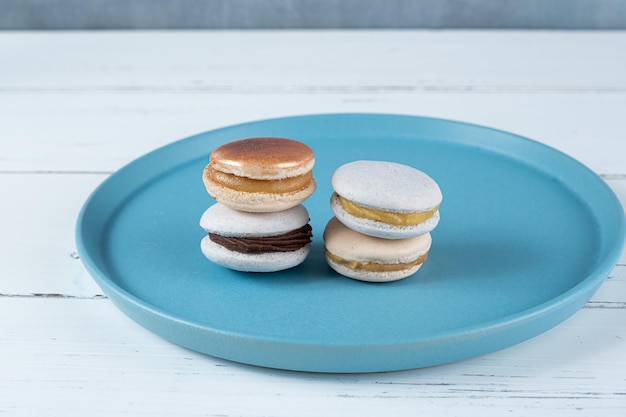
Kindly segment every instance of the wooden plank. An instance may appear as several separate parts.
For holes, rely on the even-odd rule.
[[[562,94],[545,93],[523,94],[400,93],[382,94],[376,93],[350,94],[342,93],[278,94],[212,94],[143,92],[25,93],[0,93],[0,113],[4,119],[0,126],[0,172],[43,172],[48,171],[111,172],[143,154],[171,142],[200,132],[241,122],[294,115],[345,112],[364,112],[393,113],[445,118],[483,125],[516,133],[542,142],[569,154],[600,174],[615,175],[626,173],[622,155],[626,154],[626,142],[623,138],[623,115],[626,108],[626,93],[604,94]]]
[[[0,413],[11,415],[32,415],[44,412],[49,415],[145,415],[304,416],[326,415],[357,416],[403,415],[450,416],[468,413],[489,416],[526,416],[529,412],[562,416],[619,416],[626,405],[626,363],[623,353],[626,348],[626,310],[582,310],[561,325],[520,345],[488,355],[450,365],[411,371],[358,375],[329,375],[267,370],[229,362],[195,353],[166,342],[130,321],[107,300],[26,299],[2,299],[0,350],[0,392],[12,392],[0,402]]]
[[[0,251],[2,258],[0,265],[0,300],[5,297],[102,297],[102,291],[90,277],[77,257],[74,233],[78,213],[88,196],[106,176],[102,175],[46,175],[0,174],[0,193],[3,197],[2,210],[3,216],[0,216]]]
[[[54,33],[0,33],[0,50],[4,58],[0,88],[0,136],[0,171],[110,171],[158,146],[202,131],[239,122],[289,115],[334,112],[378,112],[412,114],[448,118],[491,126],[532,137],[568,153],[600,173],[612,175],[625,172],[620,155],[626,153],[626,141],[621,140],[621,121],[626,102],[626,37],[623,33],[467,32],[244,32]]]
[[[626,80],[623,76],[626,59],[626,36],[623,32],[467,31],[438,32],[434,31],[177,31],[123,32],[4,32],[0,34],[0,47],[3,63],[0,91],[130,91],[157,90],[176,93],[189,91],[242,93],[275,91],[283,94],[317,92],[442,92],[478,93],[551,91],[556,93],[579,92],[609,93],[626,90]]]

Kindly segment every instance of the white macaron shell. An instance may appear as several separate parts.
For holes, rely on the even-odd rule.
[[[430,218],[423,222],[418,224],[405,226],[399,226],[359,217],[353,215],[345,211],[339,200],[338,196],[335,192],[331,197],[330,205],[333,212],[340,221],[349,227],[363,234],[388,239],[403,239],[417,236],[428,233],[435,229],[439,222],[440,216],[438,211],[433,214]]]
[[[288,269],[303,263],[310,251],[311,244],[308,244],[295,251],[283,252],[276,252],[257,254],[246,254],[239,252],[229,250],[222,246],[210,240],[208,235],[201,240],[201,248],[202,252],[206,258],[215,263],[230,269],[246,272],[274,272]]]
[[[437,183],[426,174],[410,166],[386,161],[378,161],[360,160],[342,165],[335,171],[332,177],[332,186],[339,195],[353,202],[370,208],[405,213],[431,210],[442,202],[442,193]]]
[[[305,206],[299,205],[279,212],[258,213],[246,212],[232,209],[225,205],[220,203],[216,203],[207,209],[203,214],[200,220],[200,226],[208,233],[212,233],[230,237],[253,237],[274,236],[286,233],[297,229],[305,225],[309,222],[309,214]]]

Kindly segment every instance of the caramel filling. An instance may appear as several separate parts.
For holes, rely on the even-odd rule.
[[[312,172],[310,171],[303,175],[294,177],[275,180],[261,180],[242,177],[231,174],[221,172],[209,167],[206,172],[208,177],[215,182],[221,185],[238,191],[247,192],[256,192],[280,194],[288,193],[302,190],[308,186],[312,179]]]
[[[312,227],[307,224],[300,228],[280,235],[259,237],[228,237],[216,234],[209,233],[209,238],[214,242],[230,250],[248,254],[259,254],[273,252],[288,252],[298,250],[311,242],[312,232]]]
[[[428,256],[428,252],[422,255],[412,262],[404,263],[387,263],[365,262],[347,260],[331,253],[325,249],[326,256],[335,263],[346,267],[353,270],[359,270],[373,272],[388,272],[399,271],[409,269],[425,262]]]
[[[419,224],[429,219],[436,213],[439,208],[439,206],[427,211],[419,212],[402,213],[379,210],[366,207],[353,202],[339,196],[339,200],[341,205],[346,212],[354,216],[399,226],[407,226]]]

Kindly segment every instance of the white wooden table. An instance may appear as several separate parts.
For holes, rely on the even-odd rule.
[[[600,175],[626,204],[626,32],[383,31],[191,32],[0,32],[0,387],[0,415],[15,416],[185,415],[194,416],[371,416],[394,415],[455,416],[623,416],[626,409],[626,256],[622,259],[590,302],[567,321],[540,336],[506,350],[454,364],[411,371],[358,375],[306,374],[251,367],[202,355],[168,343],[134,323],[115,307],[86,272],[75,253],[74,226],[81,205],[95,187],[124,164],[164,144],[206,130],[247,121],[291,115],[336,112],[368,112],[414,114],[460,120],[514,132],[548,144],[576,158]]]

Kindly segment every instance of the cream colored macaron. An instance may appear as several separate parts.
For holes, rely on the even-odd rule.
[[[358,280],[374,282],[384,282],[393,281],[408,277],[418,271],[427,259],[432,240],[429,233],[406,239],[385,239],[362,234],[347,227],[334,216],[328,223],[323,234],[326,259],[330,267],[340,274]]]
[[[332,185],[334,189],[330,204],[336,217],[349,227],[364,234],[390,239],[401,239],[416,236],[430,232],[436,227],[440,219],[439,208],[442,201],[442,194],[437,183],[426,174],[410,166],[386,161],[363,161],[350,162],[338,168],[332,176]]]
[[[218,201],[234,209],[252,212],[270,212],[284,210],[298,205],[312,194],[316,187],[316,183],[311,174],[315,161],[312,149],[303,143],[285,138],[263,137],[238,140],[223,145],[213,150],[210,155],[210,161],[203,171],[203,181],[208,193]]]

